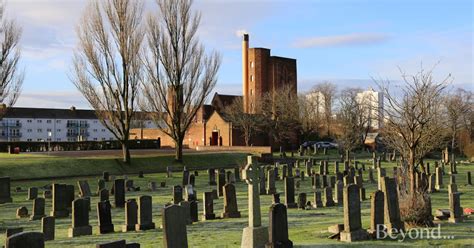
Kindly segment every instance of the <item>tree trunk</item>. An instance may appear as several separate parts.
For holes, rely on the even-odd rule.
[[[416,178],[415,169],[415,149],[411,148],[409,154],[409,159],[408,163],[410,179],[410,193],[413,194],[415,193],[415,176]]]
[[[175,161],[181,163],[183,159],[182,160],[183,154],[183,140],[179,138],[179,139],[175,141]]]
[[[123,140],[122,145],[123,161],[124,163],[129,164],[131,159],[130,152],[127,142],[128,141],[124,141]]]
[[[250,139],[250,134],[247,129],[244,134],[244,140],[245,144],[248,148],[249,145]]]

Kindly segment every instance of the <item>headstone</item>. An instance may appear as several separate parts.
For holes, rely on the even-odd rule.
[[[211,220],[215,219],[214,206],[213,202],[214,198],[212,192],[204,192],[203,195],[204,206],[202,220]]]
[[[344,231],[340,233],[340,240],[346,242],[350,242],[364,240],[368,238],[366,230],[362,229],[361,216],[361,211],[359,191],[359,187],[354,184],[350,184],[344,188],[344,193],[343,191],[344,199]]]
[[[314,194],[314,200],[313,207],[315,208],[319,208],[323,207],[322,197],[321,196],[321,192],[319,191],[315,191]]]
[[[143,171],[139,171],[138,176],[140,178],[144,178],[144,172]]]
[[[171,166],[167,166],[166,169],[166,177],[168,178],[172,178],[173,177],[172,174],[172,167]]]
[[[280,194],[278,193],[276,193],[272,195],[272,204],[280,203]]]
[[[360,195],[360,201],[365,201],[366,199],[366,191],[364,187],[359,187]]]
[[[330,185],[328,185],[327,175],[322,175],[322,183],[321,187],[324,188]]]
[[[259,174],[260,175],[259,178],[260,182],[259,183],[260,191],[260,195],[264,195],[267,194],[266,189],[266,180],[264,167],[262,167],[261,169],[260,167]]]
[[[436,180],[435,189],[439,191],[440,190],[442,185],[443,185],[442,170],[440,167],[436,167],[435,172],[435,176],[436,174],[435,178]]]
[[[27,200],[33,200],[37,198],[38,196],[38,188],[36,187],[30,187],[28,190],[28,196]]]
[[[0,204],[12,202],[11,192],[10,185],[10,177],[0,177]]]
[[[240,169],[239,167],[235,167],[234,170],[235,181],[238,182],[242,181],[241,180],[240,173]]]
[[[194,174],[190,174],[188,179],[188,183],[186,184],[191,185],[194,187],[195,185],[195,176]]]
[[[448,221],[451,223],[458,223],[463,221],[463,211],[461,207],[460,200],[460,193],[458,192],[454,193],[450,193],[449,196],[449,200],[450,216]]]
[[[190,213],[192,222],[198,222],[199,219],[198,215],[199,217],[198,210],[198,201],[195,200],[190,202]]]
[[[429,193],[433,193],[437,191],[435,187],[436,181],[435,174],[431,174],[429,175],[428,184],[428,191]]]
[[[337,205],[342,206],[343,204],[343,193],[344,185],[342,181],[338,180],[335,186],[335,197]]]
[[[109,201],[105,201],[101,202],[97,202],[97,211],[98,223],[99,233],[101,234],[110,233],[114,232],[114,225],[112,224],[111,209],[111,205]]]
[[[241,248],[250,247],[264,247],[268,240],[268,228],[261,225],[260,199],[259,192],[259,186],[260,168],[257,163],[257,157],[247,156],[247,164],[243,171],[243,178],[248,185],[248,208],[249,222],[248,226],[243,229]]]
[[[43,191],[43,198],[47,199],[51,199],[52,197],[52,191],[50,190],[47,190]]]
[[[91,195],[90,187],[87,181],[81,180],[77,182],[80,192],[80,196],[83,198],[90,197]]]
[[[57,218],[62,217],[68,217],[69,215],[69,210],[66,208],[68,207],[67,200],[68,197],[67,192],[68,194],[67,189],[65,184],[53,184],[53,191],[52,206],[52,210],[50,214],[52,216]]]
[[[101,179],[98,179],[97,184],[98,184],[97,187],[97,195],[99,195],[101,190],[106,188],[105,180]]]
[[[332,192],[332,188],[330,187],[326,187],[323,189],[324,195],[324,200],[323,205],[326,207],[334,206],[335,204],[333,198]]]
[[[188,184],[189,177],[190,173],[189,172],[186,168],[186,166],[183,170],[182,179],[182,184],[180,185],[184,186]]]
[[[382,233],[383,229],[384,228],[380,228],[384,223],[384,194],[382,191],[378,190],[371,194],[371,211],[370,226],[369,233],[376,237],[380,237]],[[376,233],[379,232],[378,234]]]
[[[387,177],[382,177],[381,182],[382,190],[384,194],[384,223],[386,226],[389,233],[392,233],[392,231],[399,231],[404,230],[404,228],[400,215],[398,196],[395,180]]]
[[[129,248],[125,240],[117,240],[119,241],[114,241],[103,243],[98,244],[97,243],[96,248]]]
[[[334,188],[336,183],[336,176],[330,176],[330,183],[331,184],[327,185]]]
[[[131,179],[127,179],[125,182],[125,189],[128,191],[135,191],[134,182],[135,181]]]
[[[287,210],[285,205],[277,203],[279,204],[274,204],[270,207],[269,216],[269,240],[265,247],[284,247],[289,248],[293,247],[293,241],[289,240],[288,229]]]
[[[369,168],[369,179],[370,183],[375,183],[374,177],[373,174],[373,169],[371,168]]]
[[[23,232],[23,227],[18,227],[14,228],[6,228],[5,235],[6,239],[7,238],[15,234]]]
[[[223,188],[222,188],[225,184],[225,170],[221,169],[218,174],[217,181],[217,189],[218,195],[219,197],[223,196]]]
[[[88,204],[87,200],[80,198],[73,201],[72,214],[72,227],[68,229],[68,237],[74,237],[86,235],[92,235],[92,228],[89,224],[89,211]]]
[[[23,207],[19,207],[16,212],[16,217],[19,218],[27,218],[29,217],[28,210],[25,206],[21,206]]]
[[[345,175],[347,176],[344,176],[343,180],[344,186],[347,186],[354,183],[354,177],[349,175]]]
[[[282,173],[281,180],[284,180],[285,179],[287,175],[288,167],[287,165],[283,165],[282,168]]]
[[[294,178],[292,177],[287,177],[284,179],[285,185],[285,204],[287,207],[288,208],[296,208],[297,206],[297,204],[295,202],[295,191]]]
[[[43,233],[39,232],[20,232],[22,233],[18,233],[11,236],[6,239],[5,248],[44,248],[45,246],[45,238]]]
[[[456,182],[456,180],[455,175],[451,175],[449,176],[450,180],[450,184],[455,184]]]
[[[41,231],[44,235],[45,241],[54,240],[55,238],[55,218],[50,216],[46,217],[43,217],[42,220],[41,227]]]
[[[181,206],[176,205],[171,205],[162,209],[162,215],[163,237],[163,248],[187,248],[188,246],[186,224],[186,220]]]
[[[472,185],[471,172],[469,172],[471,171],[467,172],[466,181],[467,181],[467,185]]]
[[[75,199],[75,190],[74,185],[66,185],[66,200],[68,211],[71,212],[72,208],[72,203]]]
[[[321,186],[320,175],[318,174],[314,174],[313,177],[313,188],[316,189],[321,188]]]
[[[109,201],[109,191],[106,189],[102,189],[99,193],[100,202],[101,201]]]
[[[115,191],[114,196],[114,207],[117,208],[124,208],[125,206],[125,183],[124,179],[115,179],[114,182],[114,187]]]
[[[298,208],[301,209],[306,209],[306,204],[307,200],[306,193],[299,193],[298,196]]]
[[[142,230],[146,230],[155,229],[155,223],[153,223],[152,218],[152,197],[150,196],[144,195],[139,197],[138,206],[138,222],[136,225],[136,229],[137,231]]]
[[[109,172],[104,171],[103,174],[103,180],[107,182],[109,181]]]
[[[148,187],[150,191],[155,191],[157,190],[157,186],[156,182],[149,182]]]
[[[43,198],[35,198],[33,204],[33,209],[32,214],[30,218],[30,220],[38,220],[44,217],[45,217],[45,199]]]
[[[183,190],[181,186],[179,185],[175,185],[173,188],[173,203],[175,204],[179,204],[179,202],[183,201]]]
[[[138,207],[137,203],[135,199],[128,199],[125,205],[125,223],[122,227],[122,232],[135,231],[135,227],[138,222]]]
[[[209,181],[209,185],[217,185],[216,180],[216,176],[215,169],[208,169]]]
[[[232,184],[227,184],[223,186],[224,190],[224,211],[221,216],[223,218],[240,218],[241,216],[240,212],[238,210],[237,200],[235,186]]]
[[[184,191],[184,201],[190,201],[197,200],[197,193],[193,186],[188,184],[188,185],[185,186]]]
[[[448,194],[450,194],[458,192],[458,189],[456,184],[454,183],[450,184],[448,186]]]
[[[386,172],[385,168],[382,168],[378,167],[377,170],[378,187],[378,190],[382,190],[382,181],[381,179],[386,176]]]
[[[267,179],[266,192],[268,195],[272,195],[272,194],[276,193],[275,180],[275,176],[274,169],[269,169],[267,173],[268,174]]]

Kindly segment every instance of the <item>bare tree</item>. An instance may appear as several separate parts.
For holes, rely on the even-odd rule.
[[[185,135],[197,112],[211,92],[216,83],[218,70],[220,66],[220,55],[216,52],[208,56],[198,39],[197,32],[200,22],[200,13],[193,13],[191,8],[192,0],[157,0],[159,11],[158,15],[150,17],[148,21],[148,41],[151,54],[146,58],[147,84],[143,84],[145,101],[144,108],[150,112],[165,113],[155,115],[155,121],[165,134],[171,137],[175,143],[175,161],[182,161],[183,143]]]
[[[446,123],[449,131],[451,150],[453,154],[457,143],[456,141],[459,133],[464,127],[469,128],[470,124],[468,120],[473,110],[473,93],[469,91],[462,89],[458,88],[455,92],[447,95],[444,100],[444,105],[446,113]]]
[[[18,45],[22,32],[21,28],[16,24],[14,20],[9,20],[5,15],[5,7],[4,2],[0,2],[0,77],[0,120],[5,115],[7,108],[13,106],[19,97],[24,77],[24,73],[18,69],[19,65],[18,64],[20,57],[20,49]]]
[[[265,120],[262,114],[255,114],[245,113],[243,106],[243,97],[238,97],[229,105],[225,107],[224,111],[224,115],[226,119],[232,123],[232,126],[238,128],[242,132],[242,136],[244,139],[246,147],[251,144],[251,139],[257,132],[261,131],[264,126]],[[255,102],[256,109],[260,108],[258,102]]]
[[[286,85],[264,95],[262,99],[262,113],[266,119],[267,127],[274,142],[287,146],[291,140],[296,142],[300,127],[301,129],[299,114],[298,97],[296,93],[296,89],[288,85]]]
[[[318,107],[311,93],[306,94],[302,94],[298,96],[299,117],[301,126],[301,134],[304,139],[310,139],[312,136],[317,135],[319,129],[320,123],[320,118],[318,112]]]
[[[101,122],[122,144],[123,156],[123,162],[130,163],[129,138],[132,119],[136,109],[136,99],[139,92],[139,86],[143,78],[143,65],[141,56],[145,34],[142,22],[143,10],[143,2],[139,0],[105,0],[91,2],[82,17],[81,22],[77,29],[77,34],[79,38],[79,43],[73,58],[73,75],[71,79],[78,89],[88,101]]]
[[[321,109],[323,113],[320,113],[325,127],[326,136],[330,137],[331,133],[330,128],[331,130],[331,126],[333,111],[333,104],[337,90],[336,85],[330,82],[326,81],[313,86],[312,92],[321,96],[321,98],[318,102],[317,110]],[[318,106],[321,104],[323,106]]]

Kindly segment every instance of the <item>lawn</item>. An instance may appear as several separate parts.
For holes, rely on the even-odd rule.
[[[368,241],[345,244],[335,240],[328,239],[327,227],[334,224],[343,223],[343,207],[333,207],[308,210],[288,209],[289,237],[297,247],[314,247],[343,246],[348,245],[356,247],[403,246],[474,246],[474,222],[471,217],[463,223],[451,224],[446,221],[441,221],[441,235],[453,235],[455,239],[443,240],[406,240],[402,242],[389,240],[379,241]],[[121,233],[121,227],[124,223],[124,209],[113,209],[112,212],[116,233],[103,235],[97,235],[97,217],[95,207],[99,197],[92,197],[92,203],[93,209],[90,213],[90,223],[93,227],[94,235],[75,238],[67,238],[67,230],[71,224],[71,218],[56,219],[56,240],[47,242],[45,247],[95,247],[96,243],[125,239],[129,242],[138,242],[143,247],[162,247],[162,231],[158,228],[161,225],[161,210],[164,204],[171,201],[172,195],[172,185],[181,184],[181,173],[174,173],[174,178],[166,178],[164,173],[155,173],[145,175],[145,179],[130,174],[129,178],[134,179],[135,185],[142,187],[142,192],[126,192],[126,198],[137,198],[141,195],[147,194],[153,196],[153,220],[157,226],[155,230],[137,232]],[[247,226],[248,216],[247,185],[243,182],[238,182],[236,186],[239,208],[243,218],[202,221],[187,226],[188,240],[190,247],[240,247],[242,229]],[[19,186],[25,189],[32,186],[41,187],[52,182],[74,184],[78,193],[76,182],[80,179],[86,179],[91,186],[91,190],[95,192],[98,176],[49,180],[18,181],[12,182],[13,203],[0,205],[0,230],[9,227],[23,227],[27,230],[40,231],[40,221],[19,220],[15,218],[15,210],[20,206],[26,206],[30,212],[32,208],[32,201],[26,200],[27,192],[15,193],[13,189]],[[466,171],[473,171],[474,164],[458,165],[457,183],[460,192],[464,192],[460,201],[463,207],[474,207],[474,191],[473,186],[466,186]],[[433,213],[438,208],[448,208],[447,186],[448,174],[442,179],[445,184],[440,192],[432,194]],[[199,170],[199,175],[196,179],[196,188],[198,192],[200,215],[202,212],[202,193],[216,188],[208,185],[208,176],[205,170]],[[264,194],[261,198],[262,223],[268,227],[268,211],[272,197]],[[369,227],[370,211],[370,199],[362,202],[362,223],[365,229]],[[308,193],[308,200],[313,201],[313,191],[310,178],[306,178],[296,193],[303,192]],[[167,188],[160,188],[154,192],[146,191],[146,185],[151,181],[166,182]],[[364,177],[367,196],[376,189],[376,184],[367,183],[368,171],[364,171]],[[214,210],[216,214],[221,214],[223,207],[223,198],[214,201]],[[283,181],[277,181],[277,190],[282,193],[280,198],[284,200],[284,192]],[[192,167],[210,162],[200,160],[208,157],[198,157],[193,161],[197,165],[187,164]],[[47,166],[45,158],[33,156],[27,159],[42,161]],[[47,199],[46,214],[51,210],[51,200]],[[391,168],[394,164],[388,163],[382,163],[382,167]],[[219,162],[223,161],[222,154],[214,158]],[[4,242],[5,236],[0,234],[0,245]],[[161,169],[166,165],[155,162]],[[360,158],[360,161],[370,164],[368,160]],[[123,175],[123,170],[113,170],[121,173],[114,175]],[[391,177],[391,170],[387,168],[387,174]],[[74,163],[72,159],[61,162]],[[333,172],[333,167],[331,162],[329,171]],[[4,171],[2,165],[2,175],[9,174]],[[27,173],[35,175],[34,170]],[[75,162],[84,166],[84,162]],[[111,169],[115,165],[110,163]],[[149,163],[155,160],[150,158]],[[139,163],[146,165],[145,161]],[[110,181],[107,186],[111,186]]]

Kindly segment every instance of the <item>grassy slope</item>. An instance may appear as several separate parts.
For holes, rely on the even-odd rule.
[[[337,241],[327,239],[327,226],[343,222],[343,207],[333,207],[312,210],[300,210],[292,209],[288,210],[289,234],[290,238],[297,247],[316,247],[339,246],[348,245]],[[236,184],[239,208],[243,218],[207,221],[201,221],[187,227],[189,247],[240,247],[242,230],[247,224],[247,185],[242,182]],[[72,239],[67,237],[67,229],[71,224],[70,218],[58,219],[56,226],[56,240],[47,242],[47,247],[95,247],[96,243],[122,239],[125,239],[129,242],[138,242],[144,247],[162,247],[162,231],[158,229],[142,232],[120,233],[121,227],[124,223],[124,209],[113,209],[113,217],[116,233],[104,235],[97,235],[97,217],[94,208],[90,213],[90,223],[93,227],[94,235]],[[451,224],[443,220],[441,228],[442,235],[456,235],[454,240],[421,240],[400,242],[394,241],[368,241],[349,244],[356,247],[367,247],[390,246],[394,247],[415,245],[423,246],[473,245],[473,232],[474,222],[471,218],[465,222],[458,224]],[[155,192],[142,191],[138,192],[127,192],[127,198],[136,198],[141,195],[148,194],[153,197],[153,219],[158,228],[161,223],[161,210],[163,205],[171,199],[171,185],[179,184],[181,180],[179,174],[175,173],[173,178],[169,179],[165,178],[163,173],[147,174],[143,180],[132,176],[136,184],[144,189],[149,181],[166,181],[168,186]],[[27,192],[22,193],[13,193],[14,203],[0,205],[0,228],[21,226],[28,230],[40,230],[40,221],[15,220],[15,209],[24,204],[31,212],[32,202],[26,200]],[[462,207],[472,207],[474,203],[474,188],[463,186],[466,182],[466,171],[473,171],[474,164],[458,166],[459,175],[457,179],[459,190],[464,193],[461,197]],[[446,184],[448,177],[447,174],[444,178],[445,185],[441,192],[433,194],[433,211],[438,208],[448,208],[448,202]],[[202,193],[213,188],[207,185],[207,174],[201,170],[196,182],[200,201],[199,206],[200,213],[202,213]],[[268,226],[268,208],[271,203],[271,196],[261,196],[262,223]],[[370,209],[370,201],[368,200],[362,203],[362,221],[365,228],[369,227]],[[12,187],[20,186],[24,187],[35,186],[42,186],[52,182],[48,180],[39,180],[26,182],[13,182]],[[307,178],[301,184],[300,192],[306,192],[309,196],[308,200],[312,200],[311,181]],[[214,210],[216,214],[220,214],[223,208],[223,198],[214,202]],[[375,189],[377,184],[365,183],[368,197]],[[97,177],[87,177],[93,192],[96,188]],[[277,181],[277,188],[280,193],[284,190],[283,181]],[[56,180],[74,185],[77,179]],[[51,200],[47,200],[46,212],[51,211]],[[382,167],[391,168],[393,164],[383,163]],[[92,197],[93,207],[97,202],[97,197]],[[4,243],[4,236],[0,234],[0,244]],[[390,177],[392,170],[387,170]],[[367,171],[363,178],[368,178]],[[283,201],[284,194],[280,197]],[[331,164],[329,169],[333,171]]]
[[[182,164],[174,164],[172,155],[148,156],[139,156],[133,157],[131,165],[124,165],[119,159],[111,157],[87,158],[55,157],[51,156],[28,154],[12,155],[0,153],[0,176],[9,176],[13,179],[32,179],[56,177],[100,175],[103,171],[107,171],[113,174],[120,175],[130,173],[136,173],[140,170],[146,172],[165,172],[166,166],[173,165],[178,168],[182,168]],[[232,165],[243,164],[245,161],[245,154],[239,153],[211,153],[209,154],[188,154],[184,155],[185,164],[193,168],[225,167]]]

